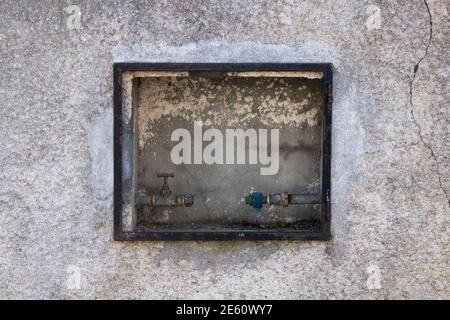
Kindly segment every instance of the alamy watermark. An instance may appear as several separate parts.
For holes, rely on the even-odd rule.
[[[366,269],[368,277],[367,278],[366,285],[369,290],[374,290],[381,289],[381,270],[378,265],[374,264],[370,264]]]
[[[171,142],[179,142],[173,148],[171,152],[171,160],[175,165],[186,164],[206,164],[210,165],[215,164],[221,165],[244,164],[261,165],[260,172],[261,175],[274,175],[278,173],[279,169],[279,129],[225,129],[225,133],[218,129],[211,128],[203,131],[203,125],[201,121],[195,121],[194,125],[192,138],[190,131],[184,128],[176,129],[171,133]],[[203,142],[209,143],[203,149]]]
[[[81,268],[77,265],[68,265],[66,269],[67,278],[66,279],[66,288],[69,290],[80,290],[82,287],[82,275]]]
[[[69,14],[69,15],[66,20],[66,26],[69,30],[80,29],[81,27],[81,11],[79,6],[75,5],[69,5],[68,7],[64,8],[64,11]]]
[[[366,14],[368,14],[368,17],[366,21],[366,26],[369,31],[376,30],[381,28],[382,20],[381,14],[381,10],[378,6],[374,5],[369,5],[366,10]]]

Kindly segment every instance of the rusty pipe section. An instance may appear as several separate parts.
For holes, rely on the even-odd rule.
[[[321,204],[321,197],[319,193],[315,194],[290,194],[287,192],[283,192],[265,195],[260,192],[252,192],[245,197],[245,203],[250,206],[256,208],[254,209],[260,210],[264,204],[270,205],[281,206],[285,207],[289,205],[296,205],[317,204]]]
[[[135,205],[138,206],[166,207],[191,207],[194,202],[194,197],[189,194],[182,194],[172,195],[172,192],[168,184],[168,178],[173,178],[175,174],[171,173],[161,173],[156,175],[158,178],[162,178],[164,179],[162,187],[159,194],[145,195],[137,195],[135,198]]]
[[[189,207],[193,205],[193,196],[189,194],[185,194],[171,195],[164,197],[160,195],[154,195],[137,195],[135,198],[135,205],[138,206],[166,207]]]

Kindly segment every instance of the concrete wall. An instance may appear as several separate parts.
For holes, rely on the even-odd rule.
[[[263,1],[31,1],[3,0],[0,7],[0,298],[408,298],[450,298],[449,239],[449,99],[449,38],[447,1]],[[118,61],[235,62],[332,62],[335,67],[332,168],[332,240],[328,242],[159,242],[121,243],[112,241],[112,63]]]

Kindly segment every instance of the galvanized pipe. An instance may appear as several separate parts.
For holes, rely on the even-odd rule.
[[[270,205],[281,206],[285,207],[289,205],[296,205],[317,204],[321,204],[321,194],[289,194],[285,192],[264,195],[260,192],[252,192],[250,195],[246,196],[245,201],[248,205],[257,209],[257,210],[261,209],[264,204]]]
[[[293,205],[298,204],[321,204],[321,195],[319,194],[290,194],[288,197],[288,203]]]

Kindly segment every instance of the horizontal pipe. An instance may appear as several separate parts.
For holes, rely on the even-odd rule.
[[[289,194],[288,199],[288,203],[291,204],[321,204],[321,195],[319,194]]]
[[[287,192],[283,192],[264,195],[260,192],[253,192],[245,198],[245,203],[259,210],[264,204],[269,205],[281,206],[285,207],[289,205],[298,205],[317,204],[321,204],[321,196],[319,193],[315,194],[288,194]]]
[[[193,196],[188,194],[182,194],[180,195],[172,195],[165,197],[158,195],[137,195],[135,198],[135,205],[138,206],[166,207],[189,207],[193,205]]]

